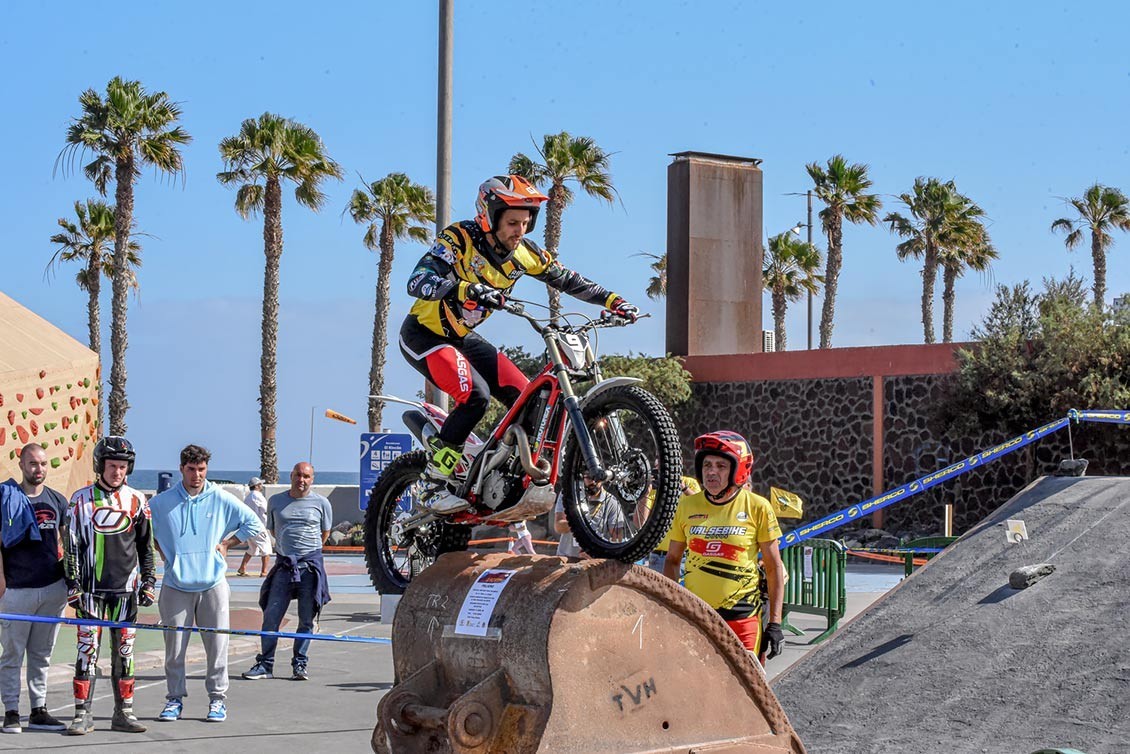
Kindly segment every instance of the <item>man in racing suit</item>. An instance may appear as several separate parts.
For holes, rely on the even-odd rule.
[[[125,437],[107,436],[98,441],[93,453],[96,482],[77,491],[71,498],[65,524],[65,576],[68,588],[68,602],[75,610],[77,618],[130,622],[136,621],[138,606],[152,605],[155,597],[154,585],[156,580],[149,507],[144,494],[128,486],[125,481],[134,468],[135,452]],[[133,713],[134,679],[133,647],[135,628],[111,628],[111,677],[116,706],[110,727],[116,731],[139,733],[146,730]],[[77,657],[74,680],[75,716],[65,734],[81,736],[93,730],[92,695],[102,629],[96,626],[77,627]]]
[[[755,459],[748,443],[739,433],[720,431],[698,437],[694,442],[696,476],[702,487],[701,492],[681,498],[670,533],[663,573],[677,581],[683,554],[687,554],[685,586],[715,609],[735,633],[749,652],[758,656],[762,663],[780,653],[783,636],[781,627],[785,570],[777,542],[782,533],[769,501],[743,487],[749,478]],[[758,554],[763,561],[768,590],[768,618],[763,632],[761,624],[762,600],[759,585]]]
[[[431,249],[419,260],[408,281],[408,293],[417,299],[400,330],[400,347],[405,359],[434,384],[454,398],[455,406],[437,437],[431,439],[422,503],[435,513],[452,513],[468,506],[448,488],[452,473],[461,459],[465,440],[485,413],[491,396],[510,406],[529,381],[505,354],[473,331],[496,309],[502,307],[516,280],[528,274],[554,288],[634,321],[639,310],[622,298],[560,264],[554,257],[524,236],[534,228],[541,203],[549,199],[522,177],[512,175],[492,177],[479,187],[476,219],[453,224],[442,231]]]

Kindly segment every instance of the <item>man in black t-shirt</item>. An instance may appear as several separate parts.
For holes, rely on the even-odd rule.
[[[40,445],[30,444],[21,449],[19,465],[23,480],[18,486],[10,479],[8,493],[27,495],[34,518],[23,537],[8,547],[0,546],[0,613],[61,617],[66,604],[67,592],[64,579],[60,529],[66,510],[67,501],[62,495],[44,484],[49,466],[47,454]],[[50,660],[60,624],[0,620],[0,697],[5,711],[2,733],[21,733],[19,702],[21,686],[20,670],[26,654],[26,680],[31,706],[28,728],[43,730],[63,730],[65,725],[49,714],[46,705],[46,684]],[[0,533],[15,522],[0,516]],[[33,530],[38,532],[39,539],[34,538]]]

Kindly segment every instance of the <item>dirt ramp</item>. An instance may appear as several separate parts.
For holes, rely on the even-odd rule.
[[[773,689],[799,735],[813,754],[949,751],[1029,754],[1046,746],[1073,747],[1089,754],[1130,752],[1130,479],[1120,477],[1042,478],[1018,494],[963,537],[777,679]],[[1022,566],[1052,563],[1056,570],[1021,591],[1008,586],[1010,574]],[[1006,519],[1024,520],[1030,540],[1010,545],[1005,536]]]

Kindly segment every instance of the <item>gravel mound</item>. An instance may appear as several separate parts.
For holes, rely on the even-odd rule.
[[[1048,477],[1033,483],[908,579],[904,581],[777,679],[772,687],[810,754],[862,754],[872,752],[977,752],[1029,754],[1044,747],[1073,747],[1089,754],[1130,751],[1130,479],[1111,477],[1072,478]],[[1023,590],[1011,587],[1008,579],[1017,568],[1050,563],[1055,568]],[[1030,539],[1017,545],[1006,542],[1006,519],[1023,519]]]

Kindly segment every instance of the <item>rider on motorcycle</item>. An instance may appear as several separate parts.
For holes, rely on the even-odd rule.
[[[525,236],[535,227],[540,205],[549,199],[520,175],[494,176],[479,186],[475,219],[454,223],[443,230],[430,250],[419,260],[408,281],[408,293],[417,299],[400,330],[400,348],[407,361],[456,402],[438,435],[429,439],[429,460],[423,476],[425,486],[420,502],[435,513],[453,513],[469,505],[449,489],[452,473],[462,458],[464,442],[485,413],[491,396],[510,407],[529,381],[506,355],[474,331],[494,310],[502,307],[516,280],[527,274],[565,293],[634,321],[639,310],[622,298],[560,264],[557,259]]]

